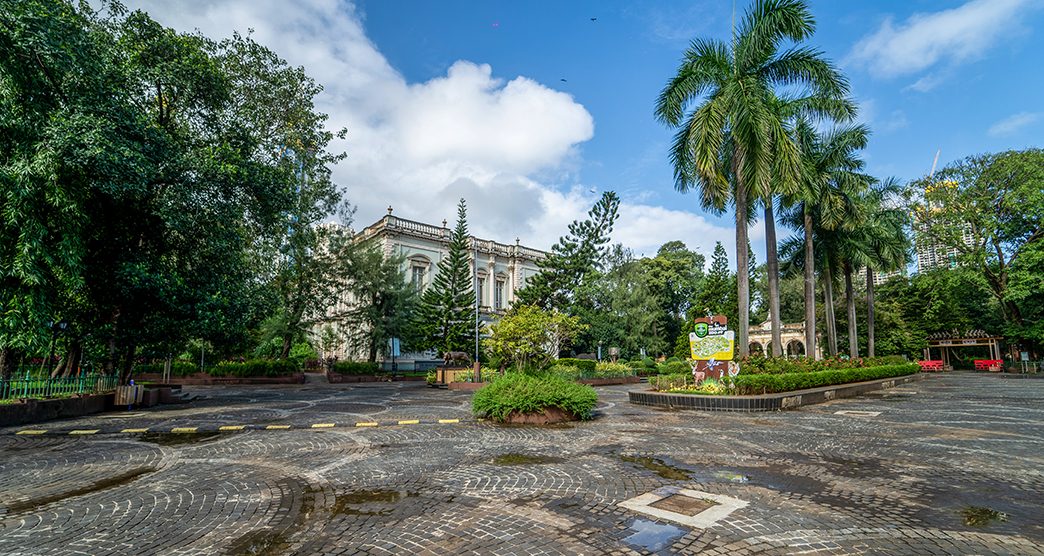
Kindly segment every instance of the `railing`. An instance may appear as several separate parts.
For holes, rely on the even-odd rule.
[[[66,395],[98,393],[115,390],[119,377],[115,375],[100,375],[92,374],[75,377],[53,378],[33,378],[27,374],[25,378],[4,381],[0,381],[0,400],[18,398],[47,398]]]

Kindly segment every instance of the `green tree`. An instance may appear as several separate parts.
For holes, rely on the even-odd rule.
[[[368,362],[374,362],[390,338],[399,338],[404,346],[408,347],[416,342],[412,335],[413,327],[410,321],[416,309],[417,293],[413,285],[407,282],[403,266],[404,260],[401,256],[385,257],[381,251],[372,245],[364,245],[353,251],[342,264],[343,275],[349,277],[344,292],[349,296],[350,302],[343,313],[332,315],[346,333],[347,346],[353,351],[366,353]]]
[[[516,303],[522,305],[534,305],[568,311],[575,298],[576,291],[583,287],[586,279],[601,267],[608,252],[607,244],[618,215],[619,198],[615,192],[610,191],[604,193],[588,213],[587,220],[571,222],[567,235],[561,237],[545,258],[537,263],[540,272],[528,280],[525,286],[516,293]]]
[[[465,200],[461,199],[458,205],[458,219],[450,240],[447,256],[440,261],[431,285],[421,295],[416,326],[420,333],[424,347],[436,348],[440,353],[452,351],[469,351],[474,341],[474,329],[476,321],[474,281],[469,261],[470,237],[468,233]]]
[[[772,198],[773,181],[796,183],[800,172],[800,158],[776,92],[788,88],[811,89],[810,98],[823,99],[840,98],[846,93],[847,83],[819,51],[804,46],[779,51],[785,41],[801,42],[812,35],[814,22],[805,3],[797,0],[757,0],[745,16],[731,44],[713,40],[695,39],[685,54],[676,76],[666,85],[657,102],[656,115],[665,124],[679,128],[671,152],[677,189],[684,192],[697,187],[704,207],[723,211],[730,200],[735,207],[736,227],[738,318],[736,324],[740,356],[746,355],[750,305],[747,256],[750,198]],[[817,112],[825,105],[810,101],[804,109]],[[686,113],[686,107],[699,100],[700,105]]]
[[[571,317],[553,310],[545,310],[535,306],[515,306],[500,320],[489,327],[489,335],[484,341],[485,347],[490,356],[512,364],[516,369],[523,370],[542,367],[557,356],[584,327],[577,317]]]
[[[969,157],[947,166],[934,177],[916,183],[915,187],[924,191],[924,202],[916,208],[922,233],[942,246],[958,250],[958,263],[973,267],[984,277],[1000,306],[1012,340],[1040,349],[1040,338],[1023,335],[1023,331],[1034,329],[1034,323],[1029,323],[1023,313],[1026,307],[1018,301],[1027,299],[1022,293],[1009,294],[1012,268],[1023,269],[1032,268],[1033,264],[1024,264],[1019,260],[1028,252],[1036,253],[1037,244],[1044,241],[1044,149],[1030,149]],[[964,241],[967,234],[972,241]]]

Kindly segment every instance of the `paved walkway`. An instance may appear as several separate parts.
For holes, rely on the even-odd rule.
[[[89,435],[15,435],[26,427],[0,430],[0,554],[414,554],[1044,554],[1044,380],[948,373],[888,391],[782,413],[738,414],[661,411],[627,404],[625,387],[600,388],[600,413],[596,421],[558,428],[502,427],[471,420],[468,393],[430,390],[418,383],[191,388],[207,398],[186,406],[49,423],[38,429],[100,431]],[[238,425],[263,430],[170,434],[106,432],[129,429],[214,431]],[[674,520],[667,511],[685,513],[686,520]]]

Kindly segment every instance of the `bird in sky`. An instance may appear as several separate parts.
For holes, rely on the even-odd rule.
[[[561,78],[560,81],[563,82],[567,82],[567,80],[563,78]]]
[[[595,22],[593,21],[597,21],[597,17],[592,17],[591,16],[590,21]]]

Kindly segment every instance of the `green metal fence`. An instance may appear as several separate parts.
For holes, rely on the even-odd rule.
[[[6,381],[0,381],[0,400],[18,398],[47,398],[66,395],[99,393],[115,390],[119,377],[115,375],[104,375],[88,374],[75,377],[53,378],[34,378],[27,373],[25,378]]]

